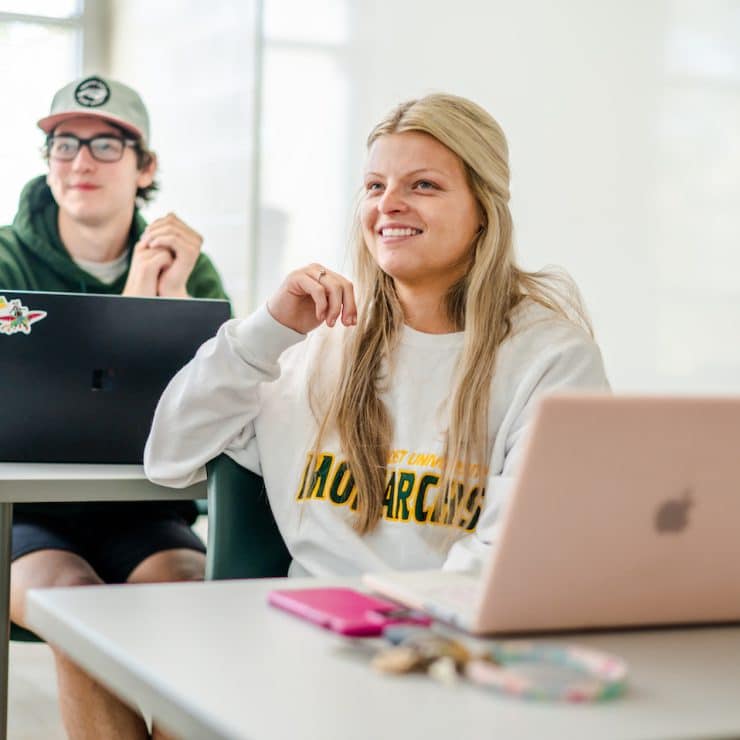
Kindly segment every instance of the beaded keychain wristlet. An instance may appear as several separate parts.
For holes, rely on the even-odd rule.
[[[626,687],[627,667],[624,661],[612,655],[577,646],[524,641],[506,641],[493,644],[490,649],[490,658],[474,658],[465,663],[462,674],[474,683],[529,700],[550,700],[574,702],[590,702],[611,699],[623,693]],[[521,667],[533,665],[555,667],[545,681],[522,673]],[[582,675],[575,678],[565,676],[574,672]],[[559,678],[557,668],[563,669],[563,676]]]

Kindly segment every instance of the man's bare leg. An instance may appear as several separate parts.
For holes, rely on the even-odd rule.
[[[61,714],[66,731],[71,740],[143,739],[149,737],[144,720],[133,710],[92,678],[75,664],[60,650],[51,645],[56,662]],[[27,591],[32,588],[97,585],[103,582],[87,562],[75,554],[61,550],[42,550],[23,556],[11,565],[11,619],[19,625],[27,627],[25,619],[25,604]]]
[[[203,553],[185,548],[177,548],[158,552],[143,560],[132,572],[127,579],[127,583],[145,583],[195,581],[203,581],[205,574],[206,557]]]

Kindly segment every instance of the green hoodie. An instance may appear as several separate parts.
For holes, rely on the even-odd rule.
[[[0,227],[0,290],[24,290],[108,294],[120,294],[123,290],[129,270],[109,286],[85,271],[74,262],[61,241],[58,230],[58,208],[43,175],[30,181],[22,191],[18,211],[11,226]],[[184,517],[191,523],[197,512],[192,502],[92,502],[87,503],[33,504],[17,504],[14,508],[15,518],[40,514],[76,519],[83,515],[120,522],[122,517],[127,519],[141,517],[145,511],[158,512],[167,511]],[[209,258],[201,253],[187,283],[188,294],[198,298],[226,298],[220,278]],[[129,255],[147,224],[137,208],[135,212],[128,241]]]
[[[18,211],[11,226],[0,227],[0,289],[113,294],[122,294],[128,275],[128,270],[109,286],[85,271],[74,262],[61,241],[58,230],[58,208],[43,175],[30,181],[22,191]],[[188,294],[198,298],[226,298],[220,278],[208,257],[201,253],[187,283]],[[135,210],[128,242],[130,259],[131,251],[147,224],[138,209]]]

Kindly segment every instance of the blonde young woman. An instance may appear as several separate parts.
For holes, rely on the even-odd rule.
[[[495,524],[513,476],[537,399],[547,392],[566,389],[602,390],[608,388],[601,357],[576,296],[567,281],[518,269],[513,254],[507,145],[502,130],[489,114],[468,100],[447,95],[433,95],[400,105],[370,133],[363,195],[355,218],[356,283],[316,263],[290,273],[268,304],[246,319],[230,321],[172,381],[159,403],[145,457],[147,475],[158,483],[181,487],[204,477],[204,464],[222,452],[264,477],[272,510],[293,559],[290,574],[330,575],[394,569],[475,569],[495,542]]]

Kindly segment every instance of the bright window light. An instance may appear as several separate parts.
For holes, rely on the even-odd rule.
[[[82,4],[81,0],[0,0],[0,13],[4,12],[17,14],[42,16],[52,18],[68,18],[80,15],[82,8]]]
[[[53,93],[79,74],[79,32],[75,29],[28,23],[0,22],[0,77],[3,81],[4,112],[3,119],[3,135],[7,146],[0,148],[0,171],[4,173],[0,181],[0,224],[10,223],[17,209],[19,195],[24,184],[34,176],[45,172],[45,164],[40,155],[40,149],[44,139],[42,132],[36,127],[36,121],[48,113]]]

